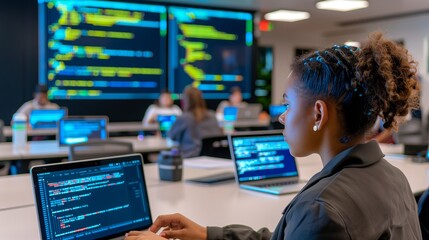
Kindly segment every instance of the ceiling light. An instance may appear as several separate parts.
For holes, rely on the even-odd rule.
[[[368,7],[369,4],[367,0],[324,0],[316,3],[316,7],[319,9],[330,10],[339,11],[343,11],[343,12],[360,9]]]
[[[280,10],[276,11],[265,14],[264,18],[267,20],[272,21],[279,21],[290,22],[294,22],[302,20],[307,19],[311,16],[310,15],[308,12],[297,11],[285,10]]]

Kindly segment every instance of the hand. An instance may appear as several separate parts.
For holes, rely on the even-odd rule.
[[[126,236],[124,240],[165,240],[165,238],[159,236],[152,232],[148,231],[132,231],[128,233],[127,232]]]
[[[206,227],[201,226],[180,214],[176,213],[171,215],[162,215],[157,218],[152,225],[149,230],[154,233],[159,232],[159,229],[164,228],[160,234],[161,237],[168,238],[177,238],[183,240],[207,240],[207,231]]]

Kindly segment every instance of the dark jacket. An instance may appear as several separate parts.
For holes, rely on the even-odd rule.
[[[322,170],[311,178],[307,184],[297,195],[285,209],[282,218],[276,228],[275,232],[271,235],[267,229],[262,229],[256,232],[245,226],[233,225],[222,228],[208,227],[208,239],[309,239],[404,239],[408,240],[421,239],[421,234],[418,220],[416,202],[406,178],[402,172],[388,163],[376,142],[372,141],[345,150],[332,159]]]
[[[208,110],[205,117],[201,122],[197,122],[193,114],[188,112],[178,117],[168,133],[168,137],[175,141],[179,143],[182,156],[186,158],[198,156],[201,150],[202,139],[207,137],[218,136],[222,134],[222,131],[218,124],[217,120],[213,111]]]

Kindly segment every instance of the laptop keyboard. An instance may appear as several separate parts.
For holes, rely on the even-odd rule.
[[[265,184],[257,185],[257,187],[265,188],[268,187],[276,187],[289,185],[293,184],[297,184],[299,182],[297,181],[290,181],[286,182],[281,182],[277,183]]]

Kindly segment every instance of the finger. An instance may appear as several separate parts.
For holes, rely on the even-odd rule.
[[[123,239],[126,240],[137,240],[138,238],[138,236],[127,236]]]
[[[183,229],[177,230],[173,230],[169,229],[171,230],[161,232],[160,235],[160,236],[168,239],[173,238],[177,238],[181,239],[182,238],[186,238],[188,234],[187,235],[187,231]]]
[[[131,231],[127,233],[126,236],[137,236],[143,233],[142,231]]]
[[[169,226],[174,222],[175,224],[179,223],[180,224],[181,215],[179,214],[173,214],[171,215],[162,215],[157,217],[153,224],[149,229],[152,232],[156,233],[160,228]]]

